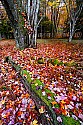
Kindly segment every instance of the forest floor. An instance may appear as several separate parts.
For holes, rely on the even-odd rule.
[[[0,46],[6,46],[11,45],[15,45],[15,40],[11,39],[7,40],[0,40]]]
[[[22,69],[25,70],[29,71],[31,78],[35,80],[36,79],[40,80],[44,85],[44,89],[43,87],[40,88],[41,94],[41,96],[45,97],[51,105],[54,111],[57,115],[57,117],[58,125],[62,125],[62,122],[64,122],[64,125],[83,125],[83,96],[82,98],[83,92],[83,44],[80,42],[71,43],[61,42],[61,40],[47,43],[48,40],[39,40],[42,42],[38,42],[37,49],[29,48],[27,48],[23,50],[18,50],[15,46],[15,41],[13,40],[4,40],[0,41],[0,125],[42,125],[39,117],[42,112],[44,113],[41,108],[38,112],[35,107],[35,104],[28,92],[25,88],[17,74],[18,74],[12,67],[11,65],[4,61],[6,56],[11,56],[11,57],[15,62],[16,63],[21,66]],[[62,119],[61,115],[67,116]],[[38,87],[38,83],[36,83],[35,86]],[[49,89],[49,93],[45,91]]]

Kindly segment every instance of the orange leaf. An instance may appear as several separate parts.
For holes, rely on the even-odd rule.
[[[58,103],[55,101],[53,101],[51,102],[53,106]]]
[[[63,108],[62,113],[63,115],[67,115],[67,111],[64,109]]]
[[[27,92],[25,96],[26,96],[26,98],[30,97],[30,96]]]

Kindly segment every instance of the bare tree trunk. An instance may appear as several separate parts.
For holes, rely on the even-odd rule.
[[[75,31],[75,26],[78,19],[82,11],[83,7],[83,2],[79,2],[79,6],[77,3],[76,5],[76,1],[73,2],[75,2],[73,6],[72,1],[73,0],[69,0],[69,5],[67,5],[67,1],[65,0],[63,0],[66,6],[67,13],[70,20],[69,19],[69,23],[70,21],[69,26],[70,24],[69,29],[70,27],[69,32],[69,42],[71,42],[74,34],[76,30]],[[76,6],[76,8],[73,7]]]
[[[74,34],[75,32],[75,26],[77,21],[79,17],[81,12],[82,12],[83,4],[82,6],[80,5],[77,9],[77,11],[75,13],[73,10],[73,13],[71,9],[70,16],[70,31],[69,38],[69,42],[71,42]]]
[[[72,20],[74,21],[70,21],[70,31],[69,38],[69,42],[71,42],[74,34],[75,28],[75,22],[77,21]]]

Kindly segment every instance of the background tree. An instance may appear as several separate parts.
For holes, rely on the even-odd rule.
[[[83,1],[81,0],[74,0],[76,1],[68,0],[64,0],[64,2],[66,5],[67,12],[69,20],[69,42],[71,42],[74,34],[75,33],[77,29],[76,28],[76,24],[79,17],[82,12],[83,8]]]
[[[51,33],[50,37],[53,38],[56,36],[58,29],[58,27],[60,19],[60,5],[62,0],[55,0],[57,1],[53,0],[40,0],[40,12],[43,16],[44,14],[44,18],[45,16],[47,20],[47,16],[48,18],[52,23],[54,25],[51,25]],[[45,22],[44,21],[44,25],[43,28],[45,26]],[[49,24],[48,26],[50,26]],[[46,23],[47,25],[47,22]]]
[[[38,28],[38,36],[41,38],[50,38],[51,37],[52,27],[54,27],[53,22],[52,21],[47,18],[49,17],[43,17],[43,18]],[[40,36],[40,34],[41,34],[41,35]]]
[[[83,6],[82,9],[81,13],[78,18],[76,24],[75,28],[75,32],[80,32],[81,34],[80,38],[83,38]],[[77,1],[78,6],[80,3],[81,2],[83,1]],[[82,4],[83,4],[83,3],[82,2]]]
[[[49,0],[48,3],[48,5],[51,9],[51,20],[53,23],[52,32],[51,33],[51,37],[54,38],[57,34],[58,27],[60,19],[60,12],[59,14],[60,10],[60,6],[61,0],[55,0],[57,1],[53,0]]]

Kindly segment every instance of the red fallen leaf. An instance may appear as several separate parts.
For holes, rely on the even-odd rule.
[[[78,117],[79,114],[77,109],[74,108],[73,110],[72,108],[72,112]]]
[[[17,114],[17,116],[21,116],[22,112],[23,111],[18,111]]]
[[[17,120],[21,123],[24,121],[21,119]]]
[[[64,104],[60,103],[60,109],[62,112],[63,108],[64,110],[65,108]]]
[[[73,93],[69,93],[68,96],[69,100],[72,100],[72,97]]]
[[[61,110],[58,108],[53,108],[53,110],[54,110],[56,114],[61,114]]]
[[[46,95],[51,97],[52,94],[50,93],[46,93],[48,94]]]
[[[35,107],[35,105],[33,101],[31,99],[27,107],[28,110],[36,108]]]
[[[31,110],[29,114],[32,118],[36,118],[35,117],[37,114],[38,113],[33,110]]]
[[[64,109],[61,110],[63,115],[67,115],[67,111]]]
[[[79,98],[80,103],[81,102],[83,102],[83,97],[81,95]]]
[[[67,99],[64,100],[67,105],[71,102]]]
[[[31,119],[31,115],[30,115],[27,120],[29,122]]]
[[[79,109],[79,113],[82,113],[83,111],[82,109]]]
[[[0,106],[0,115],[2,112],[2,108]]]
[[[6,118],[8,118],[10,114],[10,112],[7,112],[6,114]]]

